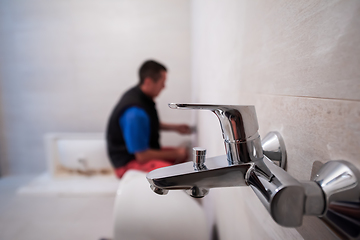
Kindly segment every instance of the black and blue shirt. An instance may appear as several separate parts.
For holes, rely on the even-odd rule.
[[[130,161],[135,159],[134,153],[150,149],[160,149],[159,139],[160,135],[159,134],[160,124],[155,103],[152,99],[142,92],[139,86],[135,86],[126,92],[121,98],[113,110],[108,123],[106,135],[107,143],[107,151],[113,166],[117,168],[124,166]]]

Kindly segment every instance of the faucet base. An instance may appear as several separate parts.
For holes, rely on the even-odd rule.
[[[282,138],[281,134],[275,131],[271,131],[273,132],[270,132],[263,138],[261,142],[263,150],[263,154],[266,156],[277,165],[283,169],[285,170],[287,157],[286,150],[283,138]]]

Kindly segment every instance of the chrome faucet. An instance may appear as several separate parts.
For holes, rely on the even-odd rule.
[[[257,160],[262,159],[263,155],[260,138],[258,131],[258,123],[254,106],[237,106],[215,105],[182,104],[176,104],[172,103],[168,106],[173,109],[203,109],[212,111],[219,119],[225,146],[226,154],[230,165],[234,165],[238,164],[251,162]]]
[[[269,158],[276,155],[285,158],[285,147],[279,133],[273,133],[271,139],[278,139],[278,145],[269,150],[269,142],[262,145],[258,131],[258,123],[254,106],[201,105],[195,104],[168,104],[171,109],[204,109],[212,111],[219,119],[224,141],[226,155],[205,159],[206,150],[201,148],[194,148],[193,157],[193,162],[184,163],[155,170],[147,174],[147,178],[153,191],[164,196],[169,190],[184,190],[191,196],[196,198],[203,197],[207,194],[210,188],[240,186],[250,186],[276,222],[282,226],[291,227],[296,227],[302,224],[303,215],[313,215],[326,218],[329,208],[334,202],[343,201],[359,202],[360,196],[360,187],[358,181],[360,177],[359,171],[350,163],[343,161],[332,161],[325,164],[313,181],[299,181],[294,178],[283,169],[272,162]]]

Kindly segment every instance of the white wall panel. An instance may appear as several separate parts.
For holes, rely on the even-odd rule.
[[[43,141],[43,135],[49,132],[104,132],[107,119],[115,103],[123,92],[138,81],[137,72],[140,65],[146,59],[153,58],[165,64],[169,68],[167,88],[157,100],[157,104],[161,118],[165,121],[185,122],[190,123],[191,112],[183,112],[171,111],[167,106],[167,102],[189,102],[191,97],[190,50],[190,1],[177,0],[169,1],[162,0],[150,1],[111,0],[101,1],[96,0],[54,1],[33,0],[29,1],[0,1],[0,74],[2,114],[1,139],[5,141],[1,148],[2,173],[35,173],[46,169]],[[166,134],[161,138],[164,145],[173,145],[189,139]]]

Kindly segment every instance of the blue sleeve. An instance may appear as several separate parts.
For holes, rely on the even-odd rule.
[[[142,108],[136,107],[130,107],[122,114],[119,120],[120,127],[123,133],[124,138],[128,151],[132,154],[146,150],[149,148],[150,130],[150,120],[146,112]]]

